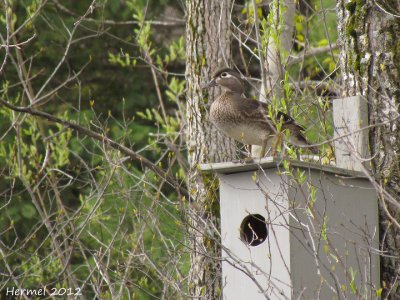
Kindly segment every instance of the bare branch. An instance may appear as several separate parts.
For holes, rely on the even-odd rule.
[[[110,147],[115,149],[128,156],[133,160],[137,161],[158,175],[180,193],[180,194],[188,199],[190,198],[188,191],[173,177],[165,172],[165,171],[152,163],[151,161],[132,150],[121,144],[109,138],[91,130],[79,125],[44,112],[32,109],[32,108],[17,107],[1,99],[0,98],[0,103],[1,103],[8,108],[15,111],[32,115],[45,119],[51,122],[61,124],[67,127],[85,135],[101,142]]]
[[[331,45],[315,48],[306,49],[305,51],[295,56],[293,54],[289,56],[288,66],[290,66],[300,62],[304,60],[305,58],[314,56],[320,54],[330,51],[335,50],[339,48],[339,45],[336,43],[332,43]]]

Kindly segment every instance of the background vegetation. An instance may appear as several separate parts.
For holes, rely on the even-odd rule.
[[[88,129],[127,147],[176,179],[179,186],[174,186],[139,159],[135,160],[105,143],[57,122],[18,112],[0,105],[0,294],[3,299],[8,287],[38,288],[45,287],[80,289],[83,299],[187,299],[190,246],[188,242],[188,200],[180,188],[185,186],[187,167],[185,136],[185,2],[178,1],[111,0],[107,1],[5,0],[0,4],[1,64],[1,99],[15,106],[43,111]],[[328,140],[332,135],[330,99],[338,94],[337,83],[336,17],[333,0],[301,1],[295,20],[295,47],[287,56],[290,67],[285,77],[285,97],[274,99],[277,108],[284,110],[309,128],[307,135],[314,143]],[[260,76],[259,64],[254,58],[256,45],[247,39],[253,35],[254,12],[250,1],[236,1],[232,15],[234,39],[233,62],[249,79],[249,96],[257,96]],[[258,0],[262,34],[268,35],[269,3]],[[323,158],[327,164],[333,159],[330,144],[321,148]]]

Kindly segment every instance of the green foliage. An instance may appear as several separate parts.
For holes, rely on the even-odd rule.
[[[25,288],[36,288],[40,285],[70,288],[74,279],[82,287],[85,298],[112,299],[116,291],[122,289],[122,299],[186,299],[179,292],[186,289],[189,266],[189,251],[187,245],[185,210],[189,204],[177,197],[175,191],[162,179],[138,162],[125,157],[102,141],[97,141],[66,127],[0,107],[0,193],[3,197],[0,206],[0,238],[7,252],[0,264],[1,271],[9,265],[15,277],[22,278]],[[9,58],[2,75],[1,98],[18,106],[28,106],[32,98],[47,84],[41,94],[43,101],[35,108],[70,121],[110,138],[139,153],[182,181],[187,180],[185,171],[179,163],[179,155],[185,158],[183,134],[185,107],[185,41],[182,30],[178,35],[166,34],[151,20],[163,14],[167,5],[176,7],[180,4],[171,0],[154,1],[138,0],[116,1],[98,1],[93,11],[89,8],[91,1],[59,1],[46,3],[38,0],[10,1],[9,14],[13,31],[23,26],[15,36],[17,42],[27,41],[34,36],[32,41],[19,48],[29,79],[21,83],[20,74]],[[308,80],[334,76],[336,60],[336,51],[305,58],[302,64],[286,66],[282,82],[283,96],[273,98],[269,113],[274,118],[279,110],[289,114],[301,124],[308,125],[307,137],[314,142],[325,140],[332,134],[329,101],[323,96],[315,97],[306,91],[300,95],[293,87],[293,77]],[[300,53],[306,45],[312,48],[329,45],[337,37],[335,14],[330,10],[323,14],[315,13],[309,17],[297,14],[295,18],[296,47],[293,53],[281,52],[284,61]],[[280,36],[285,28],[281,21],[276,25],[273,13],[267,15],[260,7],[257,12],[260,22],[262,50],[265,54],[271,40],[280,47]],[[206,211],[210,217],[220,212],[216,192],[218,183],[214,177],[205,177],[205,183],[210,186]],[[308,184],[305,173],[291,168],[289,160],[283,160],[285,174],[302,186]],[[254,11],[248,0],[242,11],[245,27],[254,25]],[[310,193],[308,212],[311,217],[316,194],[314,186],[308,186]],[[332,8],[334,1],[310,2],[315,9]],[[301,150],[288,149],[288,156],[296,159]],[[328,219],[324,219],[321,235],[325,242]],[[275,10],[283,13],[286,8],[276,3]],[[6,26],[0,26],[1,35],[6,37]],[[2,286],[14,286],[8,277]],[[4,14],[0,14],[0,23],[6,23]],[[207,60],[203,55],[199,60],[206,66]],[[325,243],[326,253],[334,257]],[[324,146],[322,150],[327,154],[330,147]],[[327,34],[320,22],[326,22]],[[167,144],[183,147],[175,150]],[[283,118],[276,125],[281,130]],[[216,242],[210,238],[206,242],[211,245]],[[327,155],[324,162],[329,163],[331,158]],[[161,102],[165,107],[165,113],[160,108]],[[16,60],[15,48],[11,56]],[[264,1],[256,0],[261,7]],[[33,95],[27,96],[31,88]],[[73,31],[73,36],[66,52]]]
[[[13,275],[23,279],[23,288],[54,287],[72,287],[73,280],[83,287],[84,298],[113,299],[110,287],[123,290],[122,297],[134,299],[153,299],[163,294],[172,299],[179,299],[169,282],[184,282],[182,276],[188,272],[188,253],[183,249],[184,227],[182,207],[173,191],[154,173],[146,171],[140,163],[128,161],[117,152],[111,150],[103,143],[79,134],[64,126],[12,111],[0,105],[0,189],[3,201],[0,207],[1,239],[7,253],[0,262],[0,270],[6,270],[6,263],[13,271]],[[185,56],[184,39],[180,36],[165,45],[162,40],[155,43],[150,19],[175,2],[165,0],[150,4],[146,1],[120,1],[97,2],[96,8],[90,13],[88,1],[74,2],[62,1],[50,4],[40,1],[10,1],[9,13],[13,29],[23,26],[16,36],[18,43],[35,37],[20,49],[29,76],[29,84],[34,96],[48,82],[41,95],[47,95],[41,106],[34,107],[107,136],[163,165],[171,164],[171,173],[184,177],[184,171],[176,165],[173,151],[161,156],[167,149],[160,141],[160,136],[177,136],[182,116],[171,113],[165,118],[157,111],[158,100],[149,66],[143,59],[145,53],[158,61],[153,63],[167,74],[169,68],[176,73],[182,72],[182,65]],[[30,98],[20,82],[20,76],[9,58],[2,75],[1,98],[18,106],[29,106]],[[160,77],[160,88],[165,95],[167,111],[178,110],[186,83],[177,76]],[[123,22],[139,21],[137,26],[106,25],[108,20]],[[88,11],[86,18],[74,29],[80,16]],[[15,286],[15,281],[1,281],[2,285]],[[73,31],[74,35],[67,53],[65,48]],[[110,275],[110,285],[104,282],[104,274]],[[54,75],[55,67],[64,59],[64,52],[67,56]],[[6,36],[5,26],[0,26],[1,36]],[[4,25],[6,21],[2,12],[0,22]],[[158,271],[169,277],[166,282]]]
[[[123,55],[117,55],[112,53],[108,53],[109,57],[108,61],[112,64],[117,64],[122,67],[133,67],[137,64],[137,60],[135,59],[131,60],[129,53],[123,53]]]
[[[316,12],[321,11],[322,9],[326,10],[322,14],[314,13],[308,20],[301,15],[296,18],[296,34],[300,36],[307,36],[310,47],[317,47],[328,46],[337,40],[337,17],[334,9],[335,7],[335,2],[330,0],[326,0],[322,1],[312,1],[312,6]],[[321,78],[322,74],[327,74],[332,73],[336,69],[338,50],[333,50],[334,57],[332,57],[331,52],[322,53],[306,59],[304,67],[306,69],[307,73],[310,78]],[[300,43],[304,42],[300,37]],[[308,31],[311,34],[307,34]],[[320,62],[317,65],[316,62]]]
[[[357,293],[357,289],[355,281],[355,276],[356,278],[357,271],[356,271],[351,267],[350,266],[349,271],[351,279],[350,282],[350,287],[351,291],[355,296]]]

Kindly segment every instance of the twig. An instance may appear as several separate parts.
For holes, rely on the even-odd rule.
[[[400,15],[399,14],[395,14],[390,12],[382,6],[376,1],[374,1],[374,4],[383,12],[392,16],[393,17],[400,18]]]
[[[116,149],[122,153],[128,156],[133,160],[137,161],[158,175],[167,182],[183,196],[189,199],[189,194],[187,190],[179,184],[179,183],[175,178],[168,174],[162,169],[152,163],[151,161],[125,146],[109,138],[91,130],[79,125],[63,119],[57,117],[45,112],[32,109],[33,108],[18,107],[11,104],[1,99],[0,98],[0,103],[11,110],[36,116],[41,118],[46,119],[51,122],[61,124],[69,128],[85,135],[99,141],[112,148]]]
[[[333,43],[330,45],[314,48],[309,49],[303,52],[298,54],[296,57],[292,56],[291,55],[287,64],[289,66],[293,65],[300,62],[305,58],[317,55],[323,53],[333,50],[339,49],[339,45],[337,43]]]
[[[6,49],[4,58],[2,63],[0,67],[0,74],[1,74],[3,69],[7,62],[7,59],[9,54],[9,50],[10,28],[10,22],[8,12],[8,0],[4,0],[5,10],[5,14],[6,32],[6,38],[5,47]],[[1,47],[4,45],[1,45],[0,48],[1,50]],[[3,41],[3,38],[2,39]]]
[[[82,21],[88,22],[97,23],[108,25],[140,25],[141,23],[142,22],[132,20],[126,21],[122,21],[106,20],[102,19],[98,20],[91,18],[86,18]],[[151,25],[160,26],[172,26],[170,27],[179,26],[185,26],[185,20],[177,19],[174,21],[167,21],[157,20],[145,21],[145,23],[150,23]],[[77,16],[78,14],[72,11],[61,4],[57,0],[53,0],[57,7],[61,10],[73,16]]]

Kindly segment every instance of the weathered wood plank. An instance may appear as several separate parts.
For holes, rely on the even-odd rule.
[[[356,171],[363,171],[363,165],[368,168],[368,162],[365,161],[368,151],[368,108],[367,101],[361,96],[352,96],[333,100],[333,112],[334,130],[336,166],[340,168]]]

